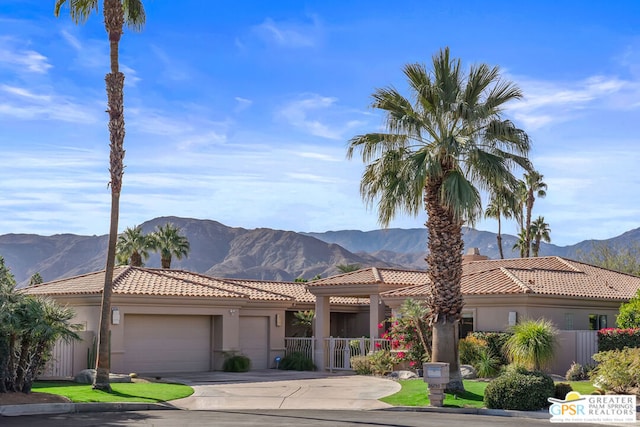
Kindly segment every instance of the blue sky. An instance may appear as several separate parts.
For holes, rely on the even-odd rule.
[[[500,66],[504,76],[520,86],[526,98],[511,105],[506,114],[533,139],[531,158],[549,186],[547,198],[536,201],[534,216],[543,215],[550,225],[552,242],[563,246],[589,238],[605,239],[640,226],[638,126],[640,119],[640,2],[510,1],[423,2],[343,1],[191,1],[173,2],[147,0],[147,24],[141,33],[126,31],[120,45],[121,69],[125,72],[126,166],[121,204],[120,230],[158,216],[172,215],[217,220],[229,226],[307,231],[378,228],[375,211],[366,208],[358,193],[363,163],[345,158],[347,141],[356,134],[377,130],[383,123],[381,115],[369,107],[373,90],[393,84],[406,94],[401,68],[408,63],[429,61],[445,45],[466,65],[481,62]],[[76,26],[66,12],[57,20],[53,15],[53,0],[0,0],[0,233],[74,234],[107,234],[109,214],[108,140],[104,76],[108,69],[108,45],[100,11],[84,25]],[[390,226],[404,228],[422,227],[427,217],[399,217]],[[496,232],[496,223],[483,221],[476,228]],[[507,223],[504,232],[515,233],[515,224]]]

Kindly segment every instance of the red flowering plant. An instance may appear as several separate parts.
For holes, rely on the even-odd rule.
[[[401,309],[402,317],[395,317],[390,319],[386,322],[388,325],[387,330],[383,333],[382,338],[389,340],[391,352],[396,363],[408,361],[410,367],[417,369],[421,368],[423,362],[430,360],[430,350],[431,336],[430,329],[427,324],[426,316],[419,317],[409,316]],[[381,323],[378,327],[385,327]]]

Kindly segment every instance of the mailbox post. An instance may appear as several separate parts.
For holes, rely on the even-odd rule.
[[[431,404],[431,406],[443,407],[444,391],[449,381],[449,364],[442,362],[432,362],[430,363],[423,363],[423,370],[424,380],[428,386],[429,399]]]

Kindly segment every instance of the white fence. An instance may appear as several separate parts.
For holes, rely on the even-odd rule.
[[[336,370],[351,370],[350,358],[354,356],[365,355],[371,352],[373,342],[373,351],[390,349],[390,341],[386,339],[354,338],[335,338],[332,337],[324,339],[324,346],[325,364],[324,368],[331,371]],[[301,352],[316,363],[315,356],[315,338],[312,337],[308,338],[285,338],[285,356],[294,352]]]
[[[595,363],[592,357],[598,351],[597,344],[597,331],[568,331],[559,331],[558,340],[558,346],[554,360],[551,365],[551,371],[556,374],[564,375],[574,361],[583,365],[591,365]],[[350,358],[354,356],[365,355],[372,351],[372,340],[373,342],[373,351],[384,349],[390,349],[390,341],[385,339],[353,338],[332,338],[324,338],[325,369],[330,371],[337,370],[351,370]],[[294,352],[301,352],[316,363],[315,358],[315,338],[285,338],[285,356]]]

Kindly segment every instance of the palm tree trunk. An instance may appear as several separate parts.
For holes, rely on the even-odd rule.
[[[124,75],[118,69],[118,46],[124,23],[124,13],[121,0],[104,0],[104,22],[109,36],[111,71],[105,78],[107,91],[107,102],[109,117],[109,125],[110,155],[109,170],[111,174],[111,222],[109,228],[109,242],[107,248],[107,264],[105,269],[100,318],[100,330],[98,336],[98,359],[96,363],[96,378],[92,388],[111,392],[111,386],[109,382],[110,360],[109,338],[111,307],[111,297],[116,256],[116,243],[118,239],[118,221],[120,214],[120,192],[122,188],[122,176],[124,172],[124,103],[123,99],[124,85]]]
[[[450,381],[447,386],[448,391],[464,391],[459,365],[458,344],[458,334],[457,329],[463,305],[462,295],[460,286],[462,270],[462,252],[463,248],[462,231],[462,223],[454,219],[453,214],[448,210],[442,207],[439,200],[440,181],[428,184],[425,193],[425,204],[428,216],[426,225],[428,229],[428,242],[429,252],[426,259],[429,268],[428,273],[431,289],[431,296],[428,301],[433,326],[432,361],[449,363]]]
[[[531,222],[532,210],[535,198],[534,199],[533,190],[530,190],[527,198],[526,207],[526,226],[525,230],[526,242],[525,254],[527,258],[530,257],[531,235]]]
[[[497,219],[498,225],[498,232],[496,237],[499,250],[500,258],[504,260],[504,256],[502,242],[501,229],[501,225],[500,214],[499,214]]]
[[[171,257],[161,257],[161,267],[164,269],[170,269],[170,267],[172,259]]]

